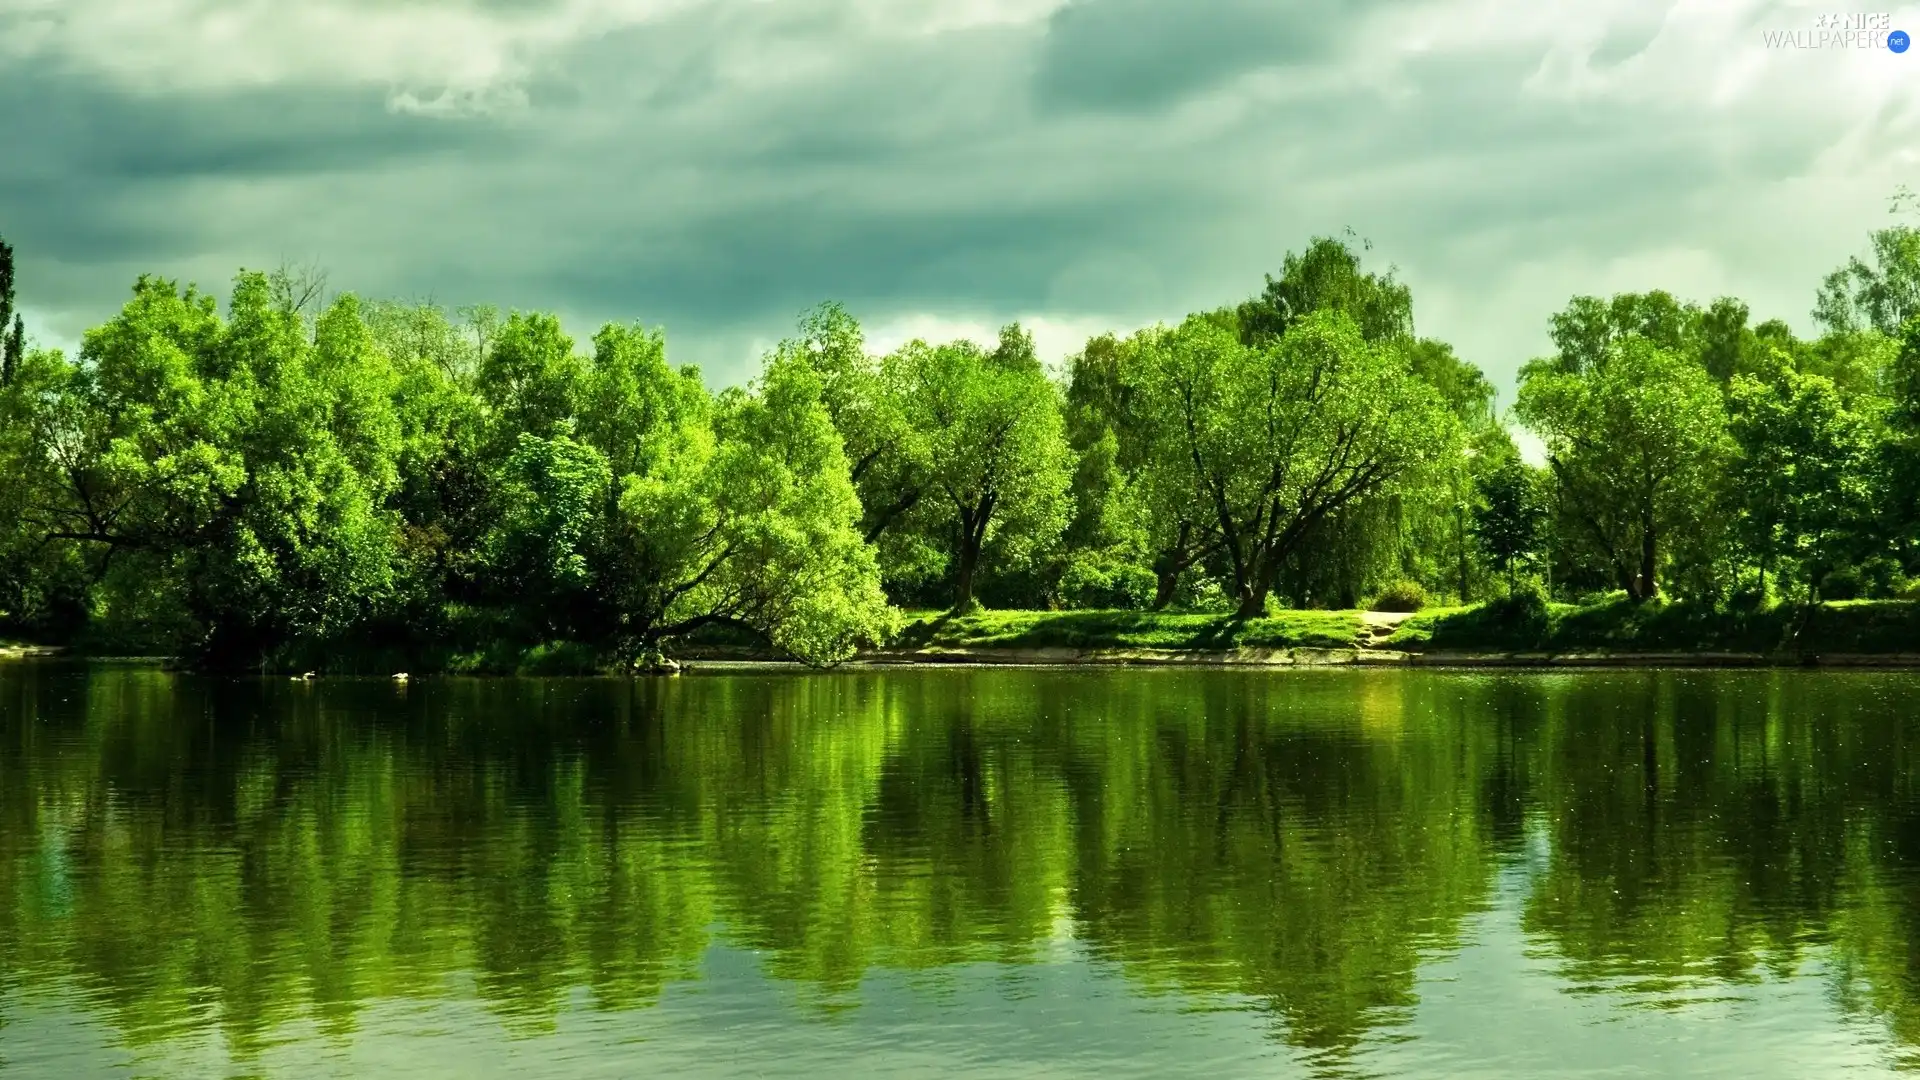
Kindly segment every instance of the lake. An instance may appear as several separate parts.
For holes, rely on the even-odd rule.
[[[207,680],[141,668],[0,664],[0,1074],[9,1077],[1163,1077],[1872,1077],[1920,1069],[1920,675],[1893,672],[1727,671],[1504,672],[962,669],[716,674],[645,680]]]

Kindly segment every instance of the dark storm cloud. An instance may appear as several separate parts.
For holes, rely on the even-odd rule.
[[[456,154],[472,165],[509,148],[509,136],[481,121],[447,121],[393,111],[382,94],[370,90],[290,86],[152,96],[115,91],[99,81],[46,66],[26,65],[0,71],[0,127],[8,153],[0,154],[0,230],[19,247],[30,274],[43,260],[59,268],[45,277],[29,277],[53,307],[80,302],[99,289],[74,267],[138,265],[160,270],[172,259],[191,256],[220,234],[229,206],[206,198],[202,182],[260,186],[351,173]],[[281,212],[298,213],[304,208],[284,205]]]
[[[1153,0],[1077,0],[1054,12],[1049,22],[1037,78],[1038,93],[1046,103],[1094,109],[1132,109],[1165,106],[1253,69],[1307,64],[1324,60],[1348,43],[1369,3],[1337,0],[1184,0],[1176,5]]]
[[[1731,90],[1696,73],[1730,47],[1710,34],[1680,44],[1666,4],[1627,4],[1616,16],[1568,3],[1518,29],[1468,0],[1436,0],[1460,11],[1310,2],[1083,0],[1049,11],[1036,0],[715,0],[593,23],[628,0],[474,3],[358,6],[408,38],[395,64],[465,33],[448,63],[493,57],[478,98],[454,78],[341,76],[289,52],[300,76],[272,80],[170,64],[141,79],[88,72],[85,55],[0,57],[0,230],[21,250],[23,298],[51,335],[69,340],[110,312],[140,270],[220,286],[237,268],[312,257],[357,292],[556,309],[581,333],[607,318],[667,325],[677,353],[728,379],[750,369],[749,342],[780,336],[800,309],[828,297],[849,302],[870,323],[918,317],[1099,319],[1120,329],[1239,298],[1310,236],[1353,226],[1413,280],[1429,332],[1458,333],[1498,378],[1510,373],[1568,291],[1606,288],[1600,268],[1642,256],[1695,273],[1719,249],[1739,253],[1739,270],[1803,307],[1797,283],[1857,244],[1858,228],[1817,252],[1769,233],[1746,203],[1826,168],[1852,128],[1869,122],[1880,154],[1916,142],[1912,95],[1837,114],[1836,66],[1784,65]],[[328,46],[344,71],[381,43],[354,37]],[[391,22],[448,13],[500,12],[501,24]],[[1400,30],[1433,43],[1396,50]],[[1696,288],[1686,277],[1633,285]]]
[[[12,67],[0,73],[0,129],[11,146],[31,148],[0,163],[0,180],[29,175],[164,182],[191,176],[260,177],[363,168],[400,158],[451,152],[473,153],[484,145],[476,123],[449,122],[390,109],[386,94],[373,90],[281,85],[250,90],[143,96],[112,90],[100,81],[57,70]]]
[[[1072,206],[1018,210],[983,207],[949,214],[874,215],[855,205],[825,206],[798,203],[731,215],[677,231],[660,231],[625,255],[610,243],[605,258],[572,260],[553,268],[546,287],[580,305],[609,310],[638,305],[632,314],[653,321],[660,313],[671,314],[681,326],[709,329],[767,316],[782,319],[829,296],[865,308],[936,308],[964,296],[1003,309],[1025,297],[1043,296],[1061,267],[1061,253],[1087,251],[1102,243],[1153,243],[1137,222],[1151,221],[1153,231],[1169,227],[1164,218],[1148,217],[1149,204],[1091,200]]]

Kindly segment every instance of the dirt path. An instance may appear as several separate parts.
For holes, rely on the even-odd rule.
[[[1387,638],[1391,637],[1400,625],[1414,613],[1408,612],[1385,612],[1363,611],[1360,615],[1367,635],[1358,642],[1362,648],[1372,649],[1382,647]]]

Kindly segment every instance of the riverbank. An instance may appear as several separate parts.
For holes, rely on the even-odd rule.
[[[9,641],[0,641],[0,660],[15,660],[33,657],[46,657],[58,655],[64,651],[61,647],[29,644]]]
[[[1920,652],[1920,602],[1903,600],[1833,602],[1814,606],[1786,605],[1743,611],[1679,604],[1635,604],[1622,600],[1584,606],[1520,601],[1401,613],[1349,611],[1287,611],[1263,619],[1241,620],[1223,614],[1096,611],[1062,612],[981,612],[964,616],[930,615],[911,621],[894,644],[895,650],[1048,648],[1192,651],[1267,649],[1353,650],[1357,652],[1547,654],[1582,652],[1703,653],[1761,655],[1845,652],[1870,654]]]
[[[1680,604],[1637,604],[1619,600],[1590,605],[1503,602],[1406,614],[1351,611],[1284,611],[1266,619],[1238,620],[1226,615],[1131,612],[984,612],[962,616],[925,616],[910,623],[891,647],[862,655],[868,663],[1130,664],[1252,666],[1413,665],[1431,667],[1755,666],[1920,667],[1920,602],[1900,600],[1784,605],[1741,611]]]
[[[1744,667],[1787,666],[1920,668],[1920,601],[1852,601],[1740,611],[1677,604],[1610,602],[1585,606],[1521,601],[1403,613],[1348,611],[1284,611],[1249,621],[1218,613],[1111,611],[983,611],[967,614],[917,613],[886,646],[862,652],[849,666],[956,665],[1312,667],[1346,666],[1495,667]],[[308,657],[291,671],[336,674],[582,675],[607,673],[609,661],[584,647],[566,642],[515,648],[502,643],[481,651],[341,651]],[[670,654],[696,668],[791,666],[791,662],[765,645],[731,631],[680,643]],[[0,660],[57,654],[58,648],[0,643]]]

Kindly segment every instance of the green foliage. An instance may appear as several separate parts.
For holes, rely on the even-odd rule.
[[[1875,231],[1871,236],[1872,263],[1853,256],[1845,266],[1830,273],[1823,281],[1813,313],[1814,319],[1832,332],[1843,333],[1871,329],[1891,337],[1899,334],[1903,324],[1920,313],[1920,229],[1905,224]]]
[[[15,312],[16,288],[13,249],[0,237],[0,390],[4,390],[14,379],[21,365],[25,352],[23,316]]]
[[[1522,583],[1503,595],[1475,606],[1426,612],[1404,620],[1386,642],[1389,647],[1417,651],[1433,649],[1492,650],[1533,650],[1543,647],[1551,632],[1552,615],[1549,603],[1538,589]]]
[[[211,665],[276,665],[370,648],[426,659],[446,652],[511,653],[561,640],[565,655],[628,658],[713,622],[739,623],[796,658],[828,664],[893,629],[840,445],[809,372],[775,364],[757,389],[712,403],[695,372],[669,370],[659,333],[610,325],[599,333],[589,363],[548,315],[472,316],[472,342],[438,310],[337,300],[310,320],[291,280],[241,274],[224,321],[207,296],[144,277],[121,316],[87,335],[79,364],[37,352],[0,395],[0,452],[25,478],[19,517],[0,543],[51,553],[22,580],[5,576],[9,620],[54,607],[77,578],[89,621],[81,641],[184,653]]]
[[[1675,548],[1687,555],[1681,540],[1701,534],[1705,508],[1712,507],[1713,484],[1729,451],[1723,396],[1703,368],[1657,342],[1668,333],[1660,324],[1668,305],[1652,304],[1650,337],[1637,332],[1606,340],[1596,353],[1585,337],[1555,331],[1565,342],[1561,356],[1532,362],[1523,369],[1516,414],[1545,441],[1555,483],[1559,539],[1606,572],[1638,600],[1659,593],[1663,577],[1674,576]]]
[[[1235,322],[1247,343],[1254,344],[1286,336],[1300,321],[1317,312],[1337,312],[1346,316],[1368,342],[1382,342],[1412,334],[1412,300],[1409,288],[1394,279],[1391,269],[1385,275],[1362,271],[1359,257],[1343,242],[1330,237],[1316,237],[1302,254],[1287,253],[1278,279],[1269,275],[1263,295],[1238,307]]]
[[[1831,380],[1782,368],[1767,382],[1742,375],[1734,381],[1729,397],[1732,413],[1731,432],[1740,451],[1732,476],[1741,511],[1741,534],[1759,562],[1760,594],[1766,593],[1766,573],[1784,558],[1800,565],[1798,577],[1817,596],[1824,578],[1862,548],[1874,494],[1871,473],[1874,445],[1868,419],[1846,408]]]
[[[1427,606],[1427,597],[1424,589],[1416,582],[1403,580],[1392,584],[1378,593],[1367,605],[1368,610],[1378,612],[1416,612]]]
[[[870,544],[887,536],[892,547],[901,547],[898,528],[928,492],[931,448],[922,429],[909,421],[905,372],[900,364],[868,355],[859,323],[841,305],[823,304],[802,317],[799,336],[781,343],[774,352],[778,361],[803,363],[819,378],[823,406],[843,441],[843,448],[862,506],[861,533]],[[916,555],[922,553],[908,541],[907,545]]]
[[[602,453],[562,433],[547,439],[521,432],[515,449],[498,474],[495,491],[499,507],[482,552],[498,595],[523,599],[532,611],[558,612],[591,585],[592,573],[589,557],[600,523],[597,514],[606,501],[613,475]]]
[[[1785,604],[1730,608],[1697,601],[1644,603],[1623,595],[1580,605],[1551,605],[1535,590],[1523,586],[1511,595],[1469,608],[1417,615],[1404,622],[1387,643],[1394,648],[1475,652],[1602,652],[1647,653],[1721,652],[1794,656],[1825,653],[1870,654],[1910,654],[1920,636],[1920,602],[1901,600],[1830,602],[1809,606]]]
[[[629,660],[712,623],[735,623],[761,633],[779,649],[811,663],[831,663],[848,657],[860,643],[881,639],[894,625],[879,583],[875,557],[856,529],[860,511],[839,439],[820,401],[819,379],[804,364],[775,359],[751,393],[732,392],[709,404],[694,372],[669,370],[658,347],[610,328],[599,339],[586,426],[608,461],[623,463],[610,497],[602,502],[604,545],[593,564],[605,633]]]
[[[1414,376],[1399,349],[1369,344],[1352,321],[1338,312],[1319,312],[1300,320],[1279,340],[1250,347],[1211,320],[1192,318],[1175,330],[1157,334],[1144,349],[1140,401],[1150,432],[1152,467],[1194,520],[1216,533],[1241,615],[1260,615],[1283,563],[1322,521],[1369,496],[1383,493],[1433,462],[1447,459],[1458,444],[1458,429],[1430,386]]]
[[[1544,495],[1545,479],[1516,455],[1480,476],[1476,485],[1478,499],[1472,510],[1472,532],[1481,549],[1506,578],[1510,589],[1514,584],[1516,570],[1533,559],[1544,545],[1548,506]]]
[[[37,524],[45,538],[79,544],[99,585],[95,615],[109,621],[158,607],[176,609],[191,628],[178,647],[224,662],[259,656],[296,637],[344,634],[384,600],[393,586],[394,519],[381,505],[394,486],[397,431],[384,356],[350,326],[357,318],[351,298],[342,298],[321,321],[321,337],[309,342],[298,317],[274,308],[265,275],[243,273],[235,282],[228,320],[218,318],[210,298],[144,277],[121,316],[85,336],[80,364],[70,367],[38,436],[52,466],[41,489]]]
[[[1080,551],[1070,556],[1061,577],[1060,594],[1066,605],[1072,608],[1138,610],[1149,608],[1155,600],[1157,582],[1153,573],[1138,563],[1102,559],[1099,553]]]
[[[914,341],[888,359],[889,377],[899,386],[908,421],[927,441],[927,492],[916,524],[924,536],[941,538],[954,563],[954,611],[965,611],[974,604],[975,577],[984,557],[1003,567],[1022,564],[1048,553],[1067,526],[1073,461],[1055,388],[1032,355],[1030,341],[1015,327],[1009,327],[998,349],[988,352],[963,341],[937,347]]]
[[[1920,575],[1920,321],[1911,314],[1911,229],[1875,234],[1875,264],[1849,263],[1821,291],[1822,337],[1805,341],[1728,296],[1701,307],[1660,290],[1573,299],[1548,321],[1556,352],[1525,367],[1513,416],[1546,444],[1545,470],[1524,463],[1486,376],[1444,342],[1414,336],[1411,290],[1343,240],[1322,237],[1284,258],[1258,297],[1125,335],[1098,335],[1051,376],[1017,324],[993,344],[912,342],[876,357],[852,313],[833,303],[808,311],[749,386],[710,391],[695,368],[670,366],[663,332],[635,324],[602,326],[584,354],[551,314],[334,298],[311,268],[238,276],[224,317],[209,296],[150,277],[72,360],[4,336],[13,296],[11,251],[0,244],[0,471],[0,624],[8,634],[123,651],[165,651],[217,666],[281,666],[325,656],[394,657],[422,669],[478,655],[495,671],[554,641],[617,665],[716,633],[814,663],[834,663],[893,632],[895,605],[1233,612],[1254,623],[1274,604],[1346,611],[1367,602],[1468,604],[1540,576],[1563,597],[1609,591],[1763,609],[1771,597],[1890,597]]]

